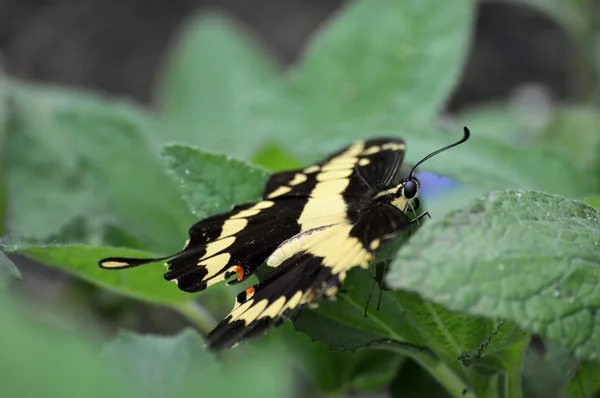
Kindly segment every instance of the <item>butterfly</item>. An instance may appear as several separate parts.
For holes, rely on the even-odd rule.
[[[366,268],[383,246],[401,233],[408,232],[428,212],[416,213],[420,205],[418,195],[420,183],[414,175],[415,168],[433,156],[466,141],[471,134],[465,126],[462,139],[425,156],[403,177],[400,172],[406,149],[405,141],[397,138],[379,138],[357,141],[331,155],[322,161],[302,169],[274,173],[266,184],[261,201],[234,206],[230,211],[200,220],[189,228],[189,239],[181,252],[158,258],[135,258],[113,257],[100,260],[99,267],[112,270],[123,269],[166,260],[167,271],[164,278],[177,284],[178,288],[187,292],[199,292],[214,284],[227,281],[230,286],[244,281],[263,265],[274,269],[259,282],[238,294],[232,311],[207,336],[207,345],[214,349],[226,348],[263,333],[271,326],[278,324],[303,307],[319,299],[335,297],[349,270],[355,267]]]

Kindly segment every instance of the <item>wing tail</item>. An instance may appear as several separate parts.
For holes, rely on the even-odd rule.
[[[156,262],[167,260],[176,256],[181,253],[177,253],[172,255],[163,257],[149,258],[118,257],[111,257],[103,259],[99,261],[99,267],[105,269],[114,270],[118,270],[137,267],[143,265]]]

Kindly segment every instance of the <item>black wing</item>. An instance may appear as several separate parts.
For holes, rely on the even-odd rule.
[[[299,234],[281,244],[266,261],[268,265],[276,268],[261,282],[238,295],[235,306],[231,313],[212,330],[207,337],[209,346],[215,349],[227,348],[239,342],[259,335],[272,325],[320,297],[336,295],[339,286],[343,283],[349,269],[359,266],[366,268],[378,249],[388,240],[410,227],[410,220],[404,213],[392,206],[377,206],[367,213],[355,224],[344,223],[313,229]]]
[[[348,212],[351,201],[361,197],[369,186],[388,183],[396,174],[403,158],[405,146],[403,140],[382,138],[365,141],[358,141],[332,155],[320,163],[298,170],[273,174],[266,186],[262,201],[234,207],[230,212],[210,217],[200,221],[189,229],[190,238],[182,251],[167,257],[147,259],[112,257],[100,261],[100,267],[111,269],[129,268],[152,262],[167,260],[168,271],[165,275],[166,279],[177,282],[180,289],[190,292],[200,291],[213,284],[228,279],[236,273],[238,277],[230,283],[240,282],[255,272],[281,243],[300,233],[336,224],[349,224]]]
[[[366,267],[372,256],[358,239],[348,236],[352,226],[348,224],[339,224],[302,233],[284,242],[267,260],[267,264],[276,268],[261,282],[238,295],[235,306],[231,313],[212,330],[207,337],[209,346],[216,349],[227,348],[238,342],[260,334],[288,313],[298,310],[303,306],[322,296],[333,296],[345,278],[347,270],[356,266]]]
[[[328,180],[349,179],[347,193],[364,194],[365,187],[385,186],[390,183],[398,171],[404,157],[406,147],[403,140],[395,138],[378,138],[365,141],[360,140],[338,151],[321,162],[311,165],[306,168],[273,174],[266,185],[263,198],[268,199],[279,197],[302,196],[310,196],[319,180]]]

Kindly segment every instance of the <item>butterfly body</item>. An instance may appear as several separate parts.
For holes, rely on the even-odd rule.
[[[334,297],[351,267],[366,267],[385,243],[407,230],[427,212],[417,216],[419,182],[412,176],[403,176],[399,173],[406,147],[402,140],[395,138],[380,138],[352,143],[319,163],[304,168],[273,174],[265,186],[262,200],[233,207],[229,212],[212,216],[198,222],[189,229],[190,237],[182,251],[171,256],[151,259],[110,258],[100,261],[101,268],[122,269],[167,259],[165,278],[176,283],[184,291],[197,292],[222,281],[235,284],[245,280],[264,264],[274,269],[257,284],[239,293],[232,312],[207,335],[208,344],[214,348],[228,347],[262,332],[290,314],[322,297]]]

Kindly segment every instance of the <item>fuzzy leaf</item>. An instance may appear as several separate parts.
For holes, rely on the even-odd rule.
[[[204,14],[191,17],[180,31],[160,83],[159,99],[165,131],[169,131],[168,140],[193,145],[247,159],[260,143],[263,129],[268,120],[261,118],[257,109],[269,96],[270,89],[278,84],[276,69],[272,60],[237,24],[218,14]]]
[[[392,115],[405,126],[430,121],[443,105],[457,81],[468,48],[469,36],[472,24],[474,5],[471,0],[458,0],[451,2],[441,2],[434,0],[417,1],[371,0],[358,0],[349,3],[330,21],[324,26],[309,47],[304,58],[292,78],[288,93],[295,107],[290,109],[302,118],[302,127],[306,133],[318,137],[325,128],[339,123],[352,124],[353,120]]]
[[[581,202],[534,191],[504,191],[479,198],[463,209],[447,213],[444,217],[427,224],[398,254],[386,281],[393,287],[417,292],[424,297],[453,310],[477,316],[510,320],[526,331],[541,334],[549,340],[562,343],[579,358],[599,359],[600,335],[595,332],[600,326],[600,296],[597,287],[600,282],[600,211]]]
[[[260,199],[269,174],[266,170],[224,155],[219,155],[207,152],[186,145],[168,145],[163,150],[162,155],[167,165],[168,169],[179,185],[182,194],[194,214],[201,217],[228,211],[233,205],[256,201]]]
[[[12,282],[21,278],[21,274],[13,262],[6,256],[4,252],[0,251],[0,289],[5,288]]]
[[[154,257],[149,253],[130,249],[86,246],[80,245],[72,245],[70,246],[35,246],[21,248],[17,247],[7,248],[9,252],[19,253],[48,265],[73,274],[83,279],[118,293],[144,300],[161,304],[179,304],[191,300],[194,296],[178,289],[175,285],[164,280],[163,275],[166,270],[161,264],[154,264],[123,270],[107,270],[99,268],[98,263],[101,258],[118,256],[141,257]]]

